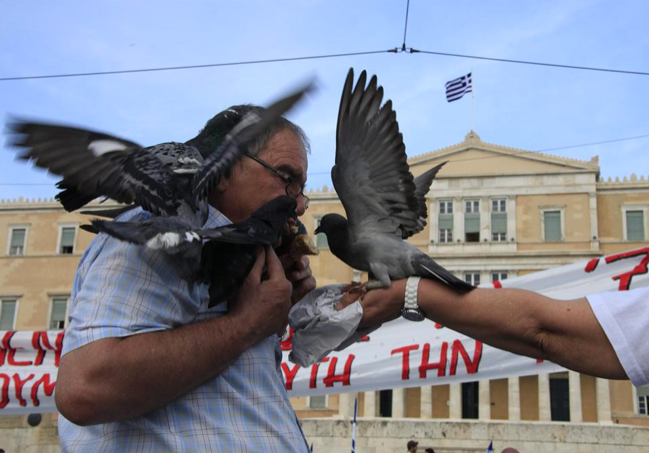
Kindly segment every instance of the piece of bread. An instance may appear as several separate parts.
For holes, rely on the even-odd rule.
[[[298,234],[293,240],[290,245],[289,252],[290,257],[295,261],[300,259],[306,255],[319,255],[319,250],[313,241],[313,239],[307,234]]]

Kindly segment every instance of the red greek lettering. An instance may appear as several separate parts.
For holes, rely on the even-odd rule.
[[[324,379],[325,387],[333,387],[335,382],[341,382],[343,386],[349,386],[352,366],[355,357],[352,353],[348,357],[344,367],[343,373],[339,375],[336,375],[335,372],[337,361],[337,357],[333,357],[330,362],[327,375]]]
[[[402,359],[402,380],[408,380],[410,372],[409,362],[410,356],[410,352],[419,349],[419,345],[415,344],[395,349],[391,351],[391,355],[402,353],[403,354]]]
[[[317,388],[317,374],[319,369],[319,365],[322,363],[328,362],[329,361],[329,357],[324,357],[324,358],[319,361],[319,362],[312,365],[310,379],[309,388],[313,388],[311,389]]]
[[[30,374],[26,379],[22,380],[19,374],[15,373],[13,377],[15,388],[15,393],[21,407],[27,406],[27,402],[22,396],[22,391],[24,384],[35,377],[35,374]]]
[[[445,375],[447,360],[448,342],[442,342],[440,354],[440,360],[437,362],[429,362],[430,354],[430,344],[426,343],[424,344],[421,363],[419,367],[419,377],[423,379],[427,377],[427,371],[437,369],[437,376],[440,377]]]
[[[285,378],[285,384],[286,390],[292,390],[293,382],[297,373],[299,369],[299,365],[294,365],[292,369],[289,369],[289,366],[285,363],[281,363],[281,367]]]
[[[280,342],[281,349],[284,351],[292,350],[292,339],[295,331],[293,328],[289,327],[289,329],[288,336]]]
[[[594,271],[597,267],[599,262],[599,258],[595,258],[595,259],[590,260],[587,264],[584,270],[586,273],[590,273]]]
[[[452,353],[450,371],[449,375],[456,375],[458,356],[461,355],[463,359],[468,374],[474,374],[478,372],[479,366],[482,356],[483,344],[479,341],[475,341],[475,347],[473,356],[473,360],[471,360],[464,346],[460,340],[454,340],[452,347]]]
[[[9,401],[9,386],[11,379],[9,375],[0,372],[0,379],[2,380],[2,384],[0,392],[0,409],[2,409],[8,405]]]
[[[633,278],[636,275],[642,275],[647,273],[648,271],[647,265],[649,264],[649,248],[644,248],[609,256],[605,258],[605,262],[608,264],[624,259],[636,257],[642,255],[646,255],[631,271],[612,277],[614,281],[619,281],[618,289],[621,291],[625,291],[629,289]]]

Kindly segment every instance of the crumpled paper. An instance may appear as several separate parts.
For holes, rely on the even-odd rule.
[[[343,350],[380,326],[357,329],[363,315],[363,308],[358,300],[338,312],[336,306],[344,294],[340,290],[349,285],[330,285],[312,291],[299,302],[293,306],[289,313],[289,324],[294,330],[292,341],[292,350],[289,356],[289,360],[302,367],[307,367],[317,362],[334,350],[338,351]]]

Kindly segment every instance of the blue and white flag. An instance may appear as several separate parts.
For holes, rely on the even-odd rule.
[[[472,92],[472,74],[470,73],[465,76],[460,77],[446,83],[446,96],[448,103],[462,98],[465,93]]]
[[[490,444],[486,450],[485,453],[494,453],[493,446],[493,441],[491,441]]]
[[[357,423],[357,414],[358,400],[356,397],[355,401],[354,410],[354,415],[352,429],[352,442],[351,453],[355,453],[356,452],[355,447],[356,427]]]

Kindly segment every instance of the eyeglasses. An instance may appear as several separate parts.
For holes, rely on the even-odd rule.
[[[246,156],[257,162],[280,178],[286,183],[285,190],[287,195],[297,200],[300,195],[303,200],[304,208],[307,209],[309,205],[310,201],[309,197],[304,194],[304,187],[285,173],[261,159],[253,154],[246,152]]]

